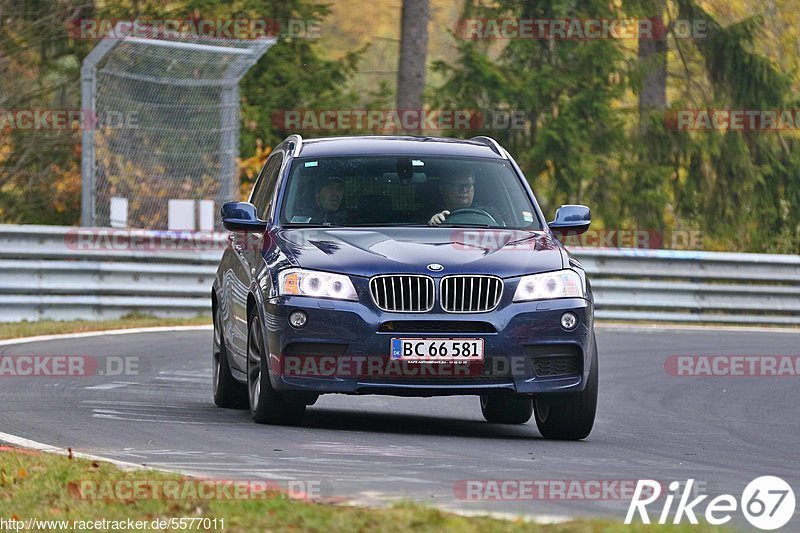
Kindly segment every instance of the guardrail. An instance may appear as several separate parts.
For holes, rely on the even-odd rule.
[[[132,312],[148,313],[158,316],[192,316],[210,312],[210,289],[216,267],[227,237],[223,234],[178,234],[174,232],[97,230],[44,226],[0,225],[0,321],[52,319],[97,319],[116,318]],[[800,256],[677,251],[665,250],[574,248],[573,253],[589,273],[595,297],[597,318],[610,320],[678,322],[800,325]]]
[[[783,325],[800,324],[800,255],[745,254],[659,250],[615,249],[583,249],[572,250],[589,273],[595,298],[598,318],[617,320],[698,322]]]
[[[164,317],[190,317],[210,313],[210,291],[217,265],[226,241],[226,235],[215,233],[164,232],[36,226],[0,225],[0,322],[48,319],[60,320],[81,319],[95,320],[117,318],[135,312]]]

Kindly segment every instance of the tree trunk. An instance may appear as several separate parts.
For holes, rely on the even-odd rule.
[[[644,70],[639,100],[640,115],[644,115],[647,111],[662,110],[667,108],[666,87],[667,72],[666,43],[666,37],[663,33],[663,22],[660,28],[656,28],[652,38],[639,38],[638,45],[638,51],[639,61]],[[665,0],[652,0],[648,3],[652,9],[652,13],[662,20],[665,13]]]
[[[404,0],[402,9],[401,32],[397,92],[397,110],[420,110],[422,106],[422,96],[425,84],[427,48],[428,42],[429,0]]]

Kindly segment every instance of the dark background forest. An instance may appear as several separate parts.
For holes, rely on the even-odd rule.
[[[417,21],[429,30],[423,103],[426,109],[506,109],[525,116],[524,128],[486,131],[438,131],[431,134],[468,137],[481,134],[493,135],[516,157],[549,216],[564,202],[591,205],[595,228],[701,232],[703,249],[800,254],[800,136],[797,128],[768,131],[717,129],[681,130],[670,126],[677,112],[686,109],[797,110],[798,64],[800,57],[800,13],[792,0],[537,0],[457,1],[431,0],[428,20]],[[80,63],[96,42],[69,37],[68,21],[84,18],[258,18],[318,20],[319,39],[282,37],[241,81],[240,179],[246,192],[271,148],[288,134],[272,118],[276,109],[389,109],[397,106],[397,68],[401,37],[401,2],[340,0],[329,4],[312,0],[236,0],[224,3],[211,0],[0,0],[0,110],[80,108]],[[80,131],[31,132],[0,127],[0,223],[77,225],[80,220]],[[612,39],[583,40],[461,39],[456,22],[468,18],[660,18],[666,23],[664,40]],[[703,21],[704,35],[680,35],[673,23],[677,20]],[[358,133],[308,131],[303,136]]]

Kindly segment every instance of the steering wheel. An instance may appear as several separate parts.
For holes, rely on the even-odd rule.
[[[446,223],[484,224],[488,222],[484,219],[488,219],[490,225],[499,225],[495,218],[485,210],[473,207],[469,207],[465,208],[461,208],[453,211],[446,217]]]

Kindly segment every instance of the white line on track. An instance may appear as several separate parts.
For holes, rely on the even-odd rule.
[[[32,440],[6,433],[0,432],[0,441],[8,444],[44,452],[67,456],[70,454],[70,450],[45,444]],[[157,470],[143,465],[116,460],[91,454],[73,451],[71,455],[83,459],[108,462],[113,464],[124,470]]]
[[[98,385],[84,387],[84,389],[89,390],[107,390],[116,389],[129,386],[130,385],[135,385],[138,383],[132,382],[114,382]]]
[[[679,331],[696,332],[711,332],[715,331],[732,332],[782,333],[800,334],[800,328],[758,326],[718,325],[705,325],[655,324],[629,324],[618,322],[604,322],[597,320],[594,325],[599,329],[608,330],[643,332]]]
[[[14,339],[0,340],[0,346],[4,346],[37,342],[60,340],[64,340],[104,336],[123,335],[145,333],[177,332],[188,331],[209,331],[213,330],[213,325],[201,325],[197,326],[152,327],[144,328],[135,328],[111,330],[105,330],[66,334],[62,334],[46,335]]]

